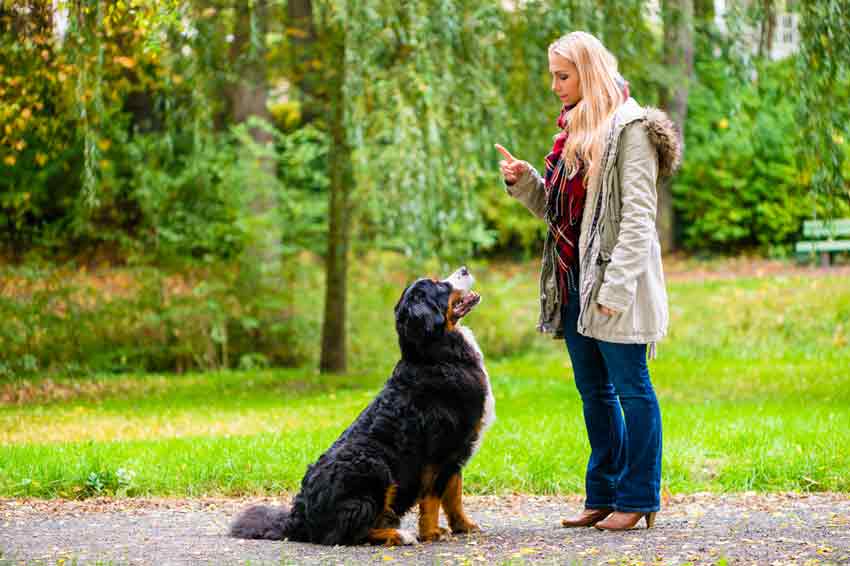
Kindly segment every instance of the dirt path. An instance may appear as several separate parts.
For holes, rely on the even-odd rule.
[[[580,497],[482,496],[465,498],[468,513],[483,527],[483,532],[434,543],[403,547],[328,547],[288,542],[235,540],[226,535],[227,526],[234,513],[250,501],[237,499],[40,501],[26,500],[0,500],[0,564],[152,564],[159,566],[182,564],[471,564],[681,564],[746,564],[773,565],[850,564],[850,494],[707,495],[671,497],[666,503],[654,529],[617,533],[600,532],[593,529],[564,529],[558,526],[558,518],[581,505]],[[415,528],[415,514],[407,515],[403,527]]]

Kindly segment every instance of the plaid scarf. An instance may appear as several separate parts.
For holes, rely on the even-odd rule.
[[[582,163],[577,171],[568,171],[562,153],[568,134],[565,129],[567,114],[574,106],[565,105],[560,112],[557,123],[561,132],[555,136],[552,151],[545,157],[545,187],[547,199],[546,220],[555,245],[557,272],[559,287],[561,291],[563,304],[567,304],[569,291],[577,292],[579,267],[578,248],[580,229],[586,193],[584,182],[585,169]]]

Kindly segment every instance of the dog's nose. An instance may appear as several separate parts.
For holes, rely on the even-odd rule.
[[[462,266],[459,270],[461,276],[468,276],[469,274],[468,270],[466,266]]]

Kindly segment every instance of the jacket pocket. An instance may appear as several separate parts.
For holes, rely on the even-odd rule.
[[[601,287],[602,283],[604,283],[605,273],[607,268],[611,261],[611,253],[601,249],[597,255],[596,264],[598,273],[597,282],[597,286]],[[598,294],[598,288],[597,291]]]

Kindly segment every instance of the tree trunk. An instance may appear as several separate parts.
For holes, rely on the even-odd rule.
[[[320,74],[315,71],[312,61],[318,60],[318,47],[311,0],[289,0],[287,6],[289,45],[291,50],[292,72],[298,88],[297,96],[301,104],[301,118],[304,123],[309,123],[322,115],[321,86]]]
[[[250,2],[237,2],[233,5],[237,10],[233,41],[231,45],[230,58],[239,78],[229,89],[232,120],[237,123],[243,123],[253,116],[269,121],[272,117],[267,107],[268,90],[265,59],[265,39],[267,23],[268,0],[254,0]],[[276,178],[276,165],[273,159],[262,155],[259,159],[260,171],[248,181],[251,186],[242,189],[250,192],[246,213],[257,221],[245,250],[244,266],[251,279],[260,278],[255,281],[243,281],[251,289],[258,284],[262,287],[270,287],[275,285],[281,269],[281,259],[280,252],[282,233],[274,215],[277,196],[269,180]],[[273,139],[270,133],[259,128],[251,128],[251,136],[260,147],[272,144]],[[245,158],[249,164],[252,157],[249,153]]]
[[[344,86],[345,82],[345,27],[326,13],[324,21],[316,21],[316,15],[312,9],[312,0],[288,0],[287,9],[289,36],[292,49],[292,73],[301,103],[302,121],[307,122],[323,117],[332,139],[328,157],[330,184],[329,188],[328,245],[325,260],[326,281],[320,362],[320,371],[324,373],[344,373],[347,369],[347,292],[348,256],[350,245],[350,197],[353,181],[351,154],[346,135]]]
[[[353,180],[351,161],[351,149],[346,138],[344,86],[345,78],[345,33],[344,26],[340,25],[329,31],[328,45],[330,52],[325,59],[328,63],[326,78],[328,86],[326,104],[329,128],[332,136],[329,159],[330,171],[329,204],[329,230],[326,263],[326,287],[320,371],[339,373],[347,371],[346,322],[348,253],[350,245],[350,196]]]
[[[777,17],[774,0],[762,0],[759,44],[758,53],[760,57],[770,57],[773,46],[773,40]]]
[[[672,81],[660,88],[660,102],[662,107],[676,124],[679,130],[680,142],[684,149],[684,137],[687,114],[689,82],[693,76],[693,61],[694,49],[693,26],[694,7],[693,0],[663,0],[662,5],[664,25],[664,64],[675,73]],[[669,252],[675,249],[675,234],[672,183],[669,179],[662,184],[659,202],[657,224],[662,251]]]

